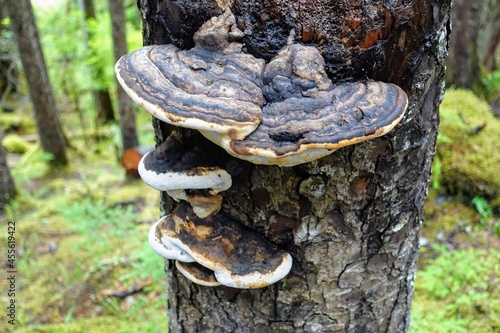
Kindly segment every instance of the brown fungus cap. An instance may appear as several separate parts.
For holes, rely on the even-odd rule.
[[[119,82],[130,97],[156,118],[176,126],[216,132],[235,139],[242,139],[253,131],[259,124],[265,100],[261,88],[262,73],[265,65],[263,60],[241,52],[241,44],[230,41],[243,35],[234,24],[234,16],[227,10],[223,15],[206,22],[195,35],[195,47],[185,52],[172,45],[159,45],[147,46],[121,58],[114,67]]]
[[[182,250],[168,242],[162,235],[158,227],[159,223],[163,223],[164,217],[158,221],[151,227],[149,232],[148,239],[150,246],[155,253],[166,259],[170,259],[179,260],[185,262],[194,262],[195,260]]]
[[[160,191],[164,191],[177,201],[184,200],[189,202],[198,216],[203,218],[216,213],[220,210],[223,198],[217,193],[227,190],[232,184],[231,176],[227,171],[217,166],[204,154],[195,147],[189,149],[185,147],[180,136],[174,131],[163,143],[154,150],[144,155],[139,164],[138,169],[139,174],[145,183]]]
[[[384,135],[397,125],[403,115],[407,105],[407,96],[397,85],[374,81],[349,83],[340,85],[328,91],[309,91],[307,97],[289,97],[280,102],[272,103],[265,106],[262,121],[257,129],[243,140],[232,140],[214,133],[202,131],[205,136],[222,147],[233,156],[258,164],[272,164],[284,166],[291,166],[311,161],[327,155],[340,148]]]
[[[229,154],[256,164],[272,164],[284,166],[291,166],[311,161],[327,155],[342,147],[371,139],[386,134],[401,120],[408,104],[408,100],[404,91],[396,85],[377,81],[345,83],[335,86],[327,76],[324,60],[317,48],[293,43],[294,33],[292,30],[287,44],[265,67],[263,75],[263,92],[266,99],[261,122],[255,131],[242,140],[233,139],[215,132],[201,130],[203,135],[226,150]]]
[[[258,164],[291,166],[311,161],[327,155],[342,147],[374,138],[386,134],[401,120],[409,102],[404,91],[396,85],[371,81],[334,85],[327,76],[324,59],[315,47],[294,43],[294,31],[290,35],[287,45],[266,65],[263,60],[242,52],[242,45],[234,41],[242,37],[243,33],[236,27],[234,16],[227,10],[221,16],[215,17],[203,24],[194,37],[196,47],[183,52],[172,45],[148,46],[120,59],[116,66],[116,73],[119,81],[130,96],[143,107],[159,119],[177,126],[197,129],[206,137],[226,150],[232,156]]]
[[[183,274],[186,278],[195,283],[200,285],[207,286],[220,286],[220,284],[215,277],[214,272],[203,266],[195,262],[193,263],[188,263],[176,260],[175,265],[179,272]]]
[[[229,218],[219,214],[203,219],[198,218],[193,212],[190,206],[181,202],[172,213],[158,226],[161,236],[190,255],[196,262],[214,272],[215,277],[220,284],[231,287],[244,289],[265,287],[285,277],[291,269],[292,259],[289,254],[281,250],[258,233]]]
[[[203,153],[195,150],[184,150],[182,145],[177,142],[176,136],[171,135],[163,144],[154,150],[144,155],[139,164],[138,171],[143,181],[152,187],[160,191],[171,191],[174,193],[179,190],[189,190],[204,189],[208,190],[211,195],[215,195],[221,191],[224,191],[231,187],[232,182],[231,177],[227,171],[205,160]]]

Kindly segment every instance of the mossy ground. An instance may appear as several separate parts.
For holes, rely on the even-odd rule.
[[[159,216],[159,194],[138,180],[126,180],[117,152],[117,126],[99,127],[99,135],[76,134],[71,132],[70,166],[63,170],[52,170],[46,162],[51,158],[35,143],[22,155],[10,155],[16,163],[12,170],[20,195],[9,207],[8,218],[16,221],[18,288],[16,296],[17,307],[16,327],[6,326],[5,320],[0,323],[0,332],[34,333],[39,332],[61,333],[98,332],[167,332],[167,325],[163,260],[149,249],[146,239],[149,227]],[[498,235],[492,232],[491,224],[499,219],[495,216],[485,219],[471,203],[471,197],[485,193],[473,182],[488,174],[488,184],[500,181],[486,155],[469,160],[470,152],[494,154],[492,142],[476,141],[483,132],[489,135],[500,128],[489,116],[462,121],[460,114],[467,105],[470,93],[458,91],[447,94],[443,107],[443,134],[438,151],[441,167],[438,178],[434,175],[435,190],[431,190],[425,206],[426,219],[422,235],[429,243],[422,247],[415,285],[416,289],[412,312],[411,332],[499,332],[500,324],[497,315],[500,311],[500,284],[498,279],[500,242]],[[481,166],[493,169],[483,172],[473,171],[460,190],[452,186],[457,168],[466,165],[468,171],[476,167],[476,159],[482,159]],[[153,135],[149,117],[143,112],[138,112],[141,143],[152,145]],[[80,128],[76,119],[64,116],[64,128]],[[488,125],[474,136],[469,129],[484,123]],[[29,131],[8,130],[22,136],[34,134],[34,128]],[[136,290],[130,296],[118,297],[119,292]],[[467,162],[459,162],[449,156],[458,156]],[[482,150],[480,144],[491,144],[489,148]],[[6,294],[1,294],[0,299],[4,305]],[[448,134],[448,126],[457,126]],[[0,284],[3,291],[6,282],[2,280]],[[454,117],[452,121],[446,118],[449,113]],[[471,106],[480,103],[474,99]],[[2,274],[7,267],[1,266]]]
[[[149,228],[159,216],[159,193],[139,180],[128,180],[116,154],[116,125],[100,127],[98,135],[76,135],[72,132],[67,133],[72,138],[69,153],[71,163],[67,168],[56,170],[49,167],[50,156],[42,152],[38,144],[34,143],[22,154],[9,154],[15,166],[11,168],[20,195],[8,206],[7,219],[16,222],[16,268],[19,273],[16,283],[16,326],[8,325],[5,319],[0,322],[0,332],[167,332],[167,325],[163,260],[151,251],[147,242]],[[141,142],[152,145],[153,136],[149,116],[139,114],[139,131]],[[3,127],[7,132],[22,136],[36,134],[28,131],[18,132],[8,127]],[[65,128],[75,128],[75,119],[64,116]],[[0,297],[4,305],[9,300],[4,292]],[[6,282],[3,278],[0,282],[1,289],[5,290]],[[7,268],[4,263],[0,269],[3,277]],[[6,244],[4,232],[1,243]]]
[[[487,104],[478,98],[470,91],[449,89],[440,108],[441,121],[437,152],[433,167],[433,174],[428,196],[424,207],[425,219],[421,237],[422,244],[415,283],[415,296],[413,301],[411,329],[411,333],[500,332],[500,320],[498,316],[500,312],[500,233],[498,229],[500,222],[498,215],[484,213],[491,210],[500,193],[500,151],[494,137],[500,137],[500,122],[492,115]],[[474,198],[484,198],[491,200],[479,200],[486,207],[475,207],[472,203]]]

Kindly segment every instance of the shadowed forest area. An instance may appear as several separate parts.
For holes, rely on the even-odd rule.
[[[147,238],[150,227],[160,216],[160,194],[137,178],[137,165],[141,156],[155,145],[151,116],[132,102],[118,87],[113,66],[120,56],[142,47],[141,19],[134,0],[111,1],[74,0],[32,1],[37,30],[30,36],[38,36],[43,57],[37,57],[20,47],[38,47],[33,38],[21,42],[15,31],[26,33],[26,27],[15,24],[29,21],[29,11],[13,12],[17,7],[4,1],[0,5],[0,169],[2,236],[1,294],[2,314],[0,332],[167,332],[164,261],[150,249]],[[410,332],[500,332],[500,153],[498,141],[500,137],[500,25],[500,4],[496,1],[482,1],[476,6],[456,0],[446,90],[440,109],[440,129],[428,192],[411,316]],[[15,282],[15,326],[4,313],[12,297],[8,295],[10,283],[5,277],[14,268],[17,272]],[[43,65],[48,79],[35,67],[27,70],[26,64]],[[15,257],[7,258],[8,248],[15,248]],[[455,30],[462,38],[455,41]]]

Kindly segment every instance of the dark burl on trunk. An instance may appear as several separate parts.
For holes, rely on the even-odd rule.
[[[405,89],[410,101],[408,111],[399,125],[384,137],[345,148],[319,160],[293,167],[260,166],[233,159],[226,166],[233,177],[233,186],[224,193],[223,213],[246,224],[292,254],[294,261],[292,271],[285,279],[267,288],[252,290],[239,290],[223,287],[202,287],[190,282],[178,273],[172,262],[167,263],[169,332],[402,332],[408,329],[419,234],[423,218],[422,211],[434,151],[438,125],[438,108],[443,92],[444,65],[449,31],[450,0],[368,1],[226,1],[166,1],[138,0],[143,19],[145,45],[171,43],[181,48],[193,47],[192,35],[208,18],[221,14],[225,6],[230,6],[239,27],[246,35],[243,42],[248,52],[269,61],[284,44],[291,29],[295,29],[297,42],[317,47],[325,58],[328,75],[335,83],[371,79],[394,83]],[[171,126],[154,121],[158,143],[164,141],[171,130]],[[213,145],[194,131],[186,134],[199,137],[199,145]],[[166,196],[162,207],[165,214],[171,210],[172,203]]]

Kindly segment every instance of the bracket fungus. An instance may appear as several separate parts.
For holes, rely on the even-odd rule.
[[[209,161],[210,156],[206,155],[192,147],[187,148],[180,135],[174,131],[163,143],[154,150],[144,155],[139,164],[138,170],[141,177],[147,184],[160,191],[164,191],[179,203],[174,211],[154,224],[149,232],[149,243],[155,252],[166,259],[177,260],[176,266],[181,273],[193,282],[206,286],[224,285],[236,288],[258,288],[266,286],[284,277],[291,269],[292,259],[289,254],[279,249],[259,234],[246,228],[237,222],[219,213],[223,199],[219,193],[228,189],[233,182],[228,172]]]
[[[228,11],[221,16],[205,23],[195,35],[195,47],[186,51],[171,45],[159,45],[147,46],[121,58],[115,66],[116,78],[131,98],[158,119],[176,126],[191,128],[213,132],[236,139],[242,139],[255,130],[261,120],[263,106],[265,101],[261,88],[261,77],[265,62],[241,51],[242,44],[229,41],[243,34],[236,28],[234,16]]]
[[[148,238],[149,243],[154,252],[166,259],[177,260],[188,263],[195,262],[195,260],[185,252],[174,245],[168,242],[162,235],[159,231],[157,226],[166,218],[162,218],[153,225],[150,230]]]
[[[176,260],[175,265],[179,272],[185,276],[186,278],[195,283],[200,285],[212,287],[219,286],[221,285],[215,277],[214,272],[203,266],[195,262],[193,263],[188,263]]]
[[[291,166],[311,161],[327,155],[342,147],[374,138],[386,134],[401,120],[408,102],[405,92],[396,85],[377,81],[355,82],[335,85],[327,76],[324,59],[316,48],[295,43],[293,30],[286,45],[267,65],[263,60],[242,52],[242,45],[234,40],[242,36],[235,23],[235,19],[229,10],[223,14],[206,22],[194,36],[195,46],[189,50],[181,50],[172,45],[157,45],[144,47],[120,59],[116,65],[116,72],[119,81],[127,93],[146,110],[158,119],[177,126],[199,130],[203,135],[226,150],[232,156],[258,164]]]
[[[220,210],[223,198],[218,193],[231,187],[232,183],[231,177],[227,171],[216,166],[210,166],[210,162],[199,152],[186,150],[178,134],[174,131],[162,145],[144,155],[139,163],[138,172],[144,182],[150,186],[160,191],[164,191],[176,201],[184,200],[189,202],[198,216],[202,218],[214,214]]]
[[[281,279],[288,274],[292,265],[291,255],[280,249],[258,233],[219,213],[203,219],[199,218],[188,204],[181,202],[170,215],[168,215],[153,227],[162,239],[166,239],[171,244],[185,252],[200,265],[214,272],[215,280],[222,285],[237,288],[260,288],[271,284]],[[186,265],[182,273],[192,280],[192,276],[201,275],[188,270]]]
[[[244,52],[243,44],[237,41],[245,35],[237,28],[235,18],[228,8],[223,14],[204,23],[194,36],[195,47],[183,51],[173,45],[154,45],[144,47],[121,58],[115,66],[118,81],[133,100],[158,119],[173,125],[196,130],[233,156],[256,164],[290,166],[308,162],[325,156],[342,147],[374,138],[385,134],[399,123],[409,102],[405,92],[395,84],[373,81],[334,84],[326,74],[324,60],[317,48],[296,43],[292,31],[285,46],[268,63]],[[175,259],[178,270],[191,281],[206,286],[222,285],[239,288],[259,288],[275,282],[287,275],[293,265],[291,256],[268,241],[261,235],[243,226],[220,212],[223,199],[219,193],[228,189],[232,183],[231,175],[203,152],[186,146],[174,130],[164,143],[143,157],[139,165],[139,174],[146,183],[161,191],[165,191],[179,203],[172,213],[156,223],[151,230],[149,240],[155,252],[168,259]]]

